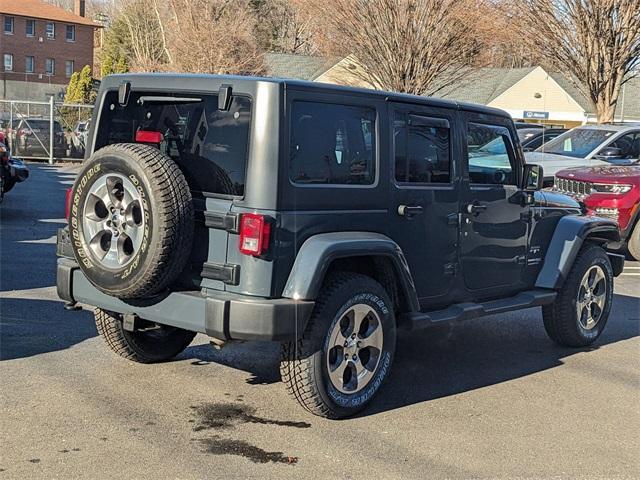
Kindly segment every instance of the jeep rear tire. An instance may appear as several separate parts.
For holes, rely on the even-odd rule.
[[[362,410],[373,399],[389,372],[393,359],[396,341],[396,329],[393,306],[388,294],[381,285],[370,277],[353,273],[340,273],[332,276],[325,283],[303,335],[299,341],[283,344],[280,368],[281,376],[289,393],[308,411],[319,416],[335,419],[351,416]]]
[[[187,348],[197,333],[173,327],[148,323],[147,328],[139,329],[133,332],[124,329],[122,318],[117,314],[96,308],[94,314],[97,329],[110,349],[120,356],[132,361],[140,363],[155,363],[170,360]]]
[[[191,250],[194,226],[193,204],[188,184],[180,169],[172,159],[152,146],[133,144],[114,144],[98,150],[85,164],[73,187],[69,226],[74,254],[85,276],[96,288],[109,295],[127,299],[144,297],[156,294],[170,286],[185,267]]]
[[[599,246],[587,244],[580,250],[567,278],[553,304],[543,306],[543,315],[544,325],[549,337],[559,345],[573,347],[585,347],[593,343],[601,335],[607,322],[611,307],[613,294],[613,271],[605,251]]]

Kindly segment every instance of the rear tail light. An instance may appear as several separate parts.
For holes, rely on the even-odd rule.
[[[70,216],[71,210],[72,195],[73,189],[69,187],[66,191],[65,198],[65,217],[68,221]]]
[[[141,143],[160,144],[163,140],[163,136],[161,132],[140,130],[136,132],[135,140],[137,143]]]
[[[268,250],[271,230],[271,225],[263,215],[255,214],[242,214],[240,221],[240,243],[239,248],[240,252],[247,255],[258,256],[262,255]]]

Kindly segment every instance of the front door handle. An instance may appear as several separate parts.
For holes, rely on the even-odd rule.
[[[409,218],[418,215],[423,214],[424,210],[422,206],[407,205],[399,205],[397,210],[399,215],[404,216]]]
[[[476,214],[482,211],[483,211],[487,210],[487,206],[477,203],[471,203],[473,204],[468,204],[466,207],[467,213],[472,214]]]

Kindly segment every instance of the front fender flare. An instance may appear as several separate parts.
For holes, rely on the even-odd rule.
[[[559,289],[563,284],[569,273],[576,257],[585,241],[597,241],[605,246],[610,242],[618,242],[620,238],[618,227],[614,221],[605,218],[589,216],[566,215],[560,219],[556,227],[545,256],[544,262],[536,281],[536,287],[541,288]],[[614,266],[614,272],[617,276],[620,272],[617,265],[619,259],[610,257]]]
[[[304,242],[297,255],[283,292],[283,297],[299,300],[315,300],[319,294],[326,273],[332,261],[340,258],[370,256],[382,256],[390,259],[400,283],[400,287],[408,300],[412,310],[419,311],[419,304],[412,276],[401,248],[390,238],[382,234],[367,232],[335,232],[315,235],[309,238]]]

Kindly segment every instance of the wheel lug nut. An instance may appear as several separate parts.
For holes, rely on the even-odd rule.
[[[356,334],[354,334],[356,333],[352,334],[352,338],[355,339],[356,338]]]
[[[344,347],[347,347],[348,346],[348,342],[346,340],[344,343]]]
[[[352,355],[352,358],[354,361],[357,360],[357,356],[355,355],[356,354]]]

